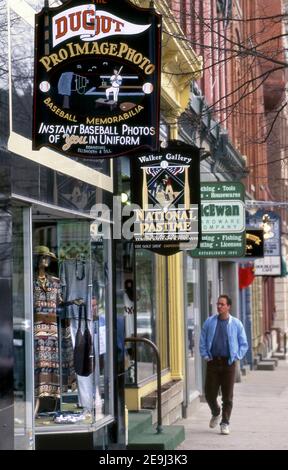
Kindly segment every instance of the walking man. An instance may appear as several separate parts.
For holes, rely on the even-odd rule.
[[[247,351],[248,347],[247,339],[243,325],[240,320],[230,315],[230,311],[232,303],[229,296],[224,294],[219,296],[217,303],[217,309],[218,313],[208,318],[205,322],[201,331],[200,346],[200,353],[207,363],[205,390],[205,396],[212,414],[209,424],[210,428],[215,428],[221,419],[220,426],[221,434],[229,435],[229,422],[233,404],[233,391],[235,379],[236,362],[244,357]],[[221,411],[217,398],[220,387],[222,398],[222,420],[220,415]]]

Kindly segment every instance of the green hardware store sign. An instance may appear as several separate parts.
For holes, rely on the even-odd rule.
[[[245,256],[246,243],[245,230],[245,205],[244,201],[245,193],[245,189],[242,183],[227,182],[223,183],[217,182],[212,183],[201,183],[200,189],[201,199],[201,214],[202,234],[199,248],[191,250],[192,256],[201,258],[204,257],[212,258],[233,257],[240,257]]]

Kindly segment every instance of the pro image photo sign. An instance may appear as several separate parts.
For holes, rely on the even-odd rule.
[[[138,205],[134,211],[135,218],[134,227],[134,242],[136,247],[151,249],[161,254],[168,255],[181,250],[188,243],[193,248],[197,246],[200,227],[198,211],[200,200],[200,166],[199,149],[182,143],[178,141],[170,141],[167,147],[158,152],[142,154],[133,159],[131,175],[132,202]]]
[[[79,159],[112,157],[138,150],[156,150],[159,137],[160,63],[161,39],[161,16],[156,13],[154,9],[136,7],[127,0],[96,0],[89,2],[85,0],[72,0],[57,8],[44,8],[36,17],[35,40],[35,64],[33,130],[33,149],[37,150],[44,146],[49,147],[67,156],[75,157]]]

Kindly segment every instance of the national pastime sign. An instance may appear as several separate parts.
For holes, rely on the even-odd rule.
[[[88,2],[84,0],[72,0],[57,8],[45,8],[36,16],[33,133],[33,149],[38,150],[45,145],[67,156],[79,157],[79,159],[113,157],[141,149],[156,150],[159,137],[160,63],[161,37],[161,16],[156,13],[154,9],[145,9],[137,7],[125,0],[112,0]]]
[[[134,229],[134,243],[137,247],[152,249],[162,254],[172,254],[183,249],[180,245],[188,243],[193,249],[197,246],[200,227],[198,210],[200,202],[200,153],[198,148],[190,146],[178,141],[170,141],[167,147],[159,152],[149,153],[140,155],[133,159],[131,177],[132,202],[140,206],[133,211],[135,216]]]

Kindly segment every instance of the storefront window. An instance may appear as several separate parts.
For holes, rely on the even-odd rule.
[[[62,430],[63,425],[81,427],[97,423],[112,412],[111,387],[111,368],[109,360],[111,343],[108,335],[110,318],[107,313],[108,279],[108,268],[107,247],[100,243],[90,243],[90,222],[75,220],[53,220],[53,215],[48,217],[43,214],[35,213],[33,228],[33,299],[34,307],[35,419],[36,429]]]
[[[136,332],[138,337],[146,338],[155,343],[156,341],[156,313],[155,290],[155,274],[154,257],[153,253],[146,250],[136,250],[136,280],[138,289],[137,290],[137,305]],[[137,368],[138,382],[152,375],[156,372],[156,367],[154,354],[152,348],[141,342],[137,348]]]
[[[129,243],[119,244],[117,251],[118,263],[123,268],[118,271],[117,317],[124,317],[125,337],[132,337],[145,338],[152,341],[159,348],[162,370],[167,369],[169,365],[168,342],[168,330],[167,291],[165,287],[166,277],[165,258],[146,250],[134,249],[133,244]],[[155,354],[151,346],[140,341],[136,344],[132,342],[126,342],[125,353],[126,385],[134,385],[156,374],[156,365]],[[163,263],[164,269],[160,272],[158,257]]]
[[[157,270],[160,269],[157,263],[157,256],[149,250],[135,250],[136,258],[136,308],[137,312],[136,317],[136,333],[138,337],[146,338],[155,343],[159,350],[162,370],[168,368],[168,329],[167,306],[167,298],[165,294],[163,295],[157,291]],[[138,382],[148,378],[156,373],[156,367],[155,354],[150,346],[144,343],[137,346],[136,360],[137,370],[137,378]],[[166,280],[166,271],[162,269],[161,286],[165,286]],[[158,270],[158,277],[161,275]]]
[[[188,355],[187,360],[187,385],[188,401],[196,389],[196,384],[197,380],[196,373],[197,347],[200,332],[199,317],[199,292],[198,288],[199,284],[198,279],[198,261],[192,258],[189,252],[186,253],[186,298],[187,316],[186,320],[187,324],[187,334],[186,338],[187,346],[186,350]]]
[[[152,341],[159,348],[162,370],[167,369],[169,365],[168,340],[168,316],[167,301],[168,295],[166,287],[167,279],[166,261],[164,257],[148,250],[135,248],[133,242],[123,241],[117,243],[116,252],[117,264],[117,316],[119,324],[124,319],[124,329],[125,337],[137,336],[139,338],[145,338]],[[125,349],[125,379],[126,385],[132,386],[155,375],[157,369],[156,365],[155,354],[151,346],[141,342],[126,342]],[[130,202],[130,162],[128,158],[122,158],[119,162],[118,181],[117,179],[118,191],[121,196],[123,207]]]

